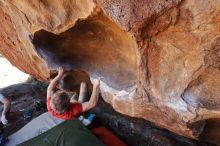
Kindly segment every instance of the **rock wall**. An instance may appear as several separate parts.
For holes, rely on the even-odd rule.
[[[130,0],[76,0],[72,1],[68,0],[61,1],[57,0],[48,0],[44,1],[36,0],[25,0],[21,1],[11,0],[2,0],[0,3],[0,18],[1,22],[0,27],[0,52],[14,65],[23,71],[36,77],[42,80],[48,80],[56,74],[56,70],[58,66],[63,66],[68,70],[79,70],[87,72],[93,78],[99,76],[103,77],[101,84],[101,93],[104,100],[112,105],[115,110],[121,113],[134,117],[142,118],[150,121],[163,128],[187,137],[198,139],[204,128],[206,119],[220,118],[220,67],[219,63],[220,59],[220,0],[165,0],[138,0],[134,1]]]

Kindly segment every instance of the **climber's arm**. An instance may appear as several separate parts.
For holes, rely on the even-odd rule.
[[[61,67],[59,67],[58,74],[50,83],[47,89],[47,99],[49,96],[50,98],[53,93],[53,90],[56,86],[58,82],[59,82],[63,75],[64,69]]]
[[[85,112],[95,107],[97,104],[99,97],[99,89],[100,91],[99,87],[100,83],[100,79],[96,79],[95,81],[94,79],[93,85],[93,89],[92,94],[89,101],[82,103],[82,108],[83,112]]]

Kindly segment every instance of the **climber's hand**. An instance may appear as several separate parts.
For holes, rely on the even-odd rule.
[[[95,87],[99,87],[100,85],[100,78],[96,79],[95,78],[92,82],[93,86]]]
[[[64,72],[64,68],[63,67],[59,67],[58,72],[58,76],[62,76]]]
[[[61,79],[63,75],[64,71],[63,67],[59,67],[58,71],[58,75],[53,79],[51,81],[47,89],[47,98],[52,97],[54,87],[55,88],[56,87],[58,83]]]

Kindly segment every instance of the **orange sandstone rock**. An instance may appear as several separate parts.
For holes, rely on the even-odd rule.
[[[220,1],[182,0],[138,0],[134,1],[130,0],[98,0],[94,2],[90,0],[61,1],[57,0],[52,1],[28,0],[21,1],[11,0],[5,0],[0,2],[0,17],[1,21],[0,26],[0,52],[14,65],[23,71],[36,77],[43,80],[49,80],[56,72],[57,66],[62,66],[67,70],[78,70],[86,72],[93,78],[99,76],[103,77],[101,84],[101,93],[104,100],[112,105],[114,109],[121,113],[136,117],[143,118],[152,122],[161,127],[184,136],[197,139],[202,132],[205,125],[205,119],[220,118],[220,31]]]

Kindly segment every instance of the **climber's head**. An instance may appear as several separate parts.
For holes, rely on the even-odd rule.
[[[63,91],[59,91],[54,94],[52,100],[51,98],[51,102],[50,105],[51,103],[51,108],[58,114],[60,114],[64,112],[69,108],[70,104],[70,99],[68,95]]]

